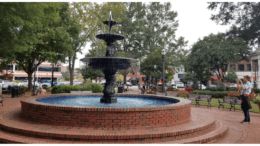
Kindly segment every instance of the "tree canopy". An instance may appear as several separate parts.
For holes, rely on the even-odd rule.
[[[219,8],[219,12],[216,14],[211,15],[211,19],[217,23],[219,23],[222,25],[232,24],[232,26],[230,30],[227,35],[231,37],[239,37],[244,39],[248,45],[252,47],[256,44],[260,43],[260,30],[259,32],[260,26],[259,24],[260,20],[260,3],[252,2],[235,2],[237,3],[231,2],[210,2],[208,6],[209,11],[210,10],[217,10],[215,9]],[[248,48],[249,52],[252,49]]]
[[[43,62],[47,60],[51,61],[55,61],[59,60],[64,61],[64,57],[69,53],[69,47],[68,43],[69,39],[69,35],[66,31],[61,23],[60,13],[63,9],[62,4],[64,3],[39,3],[32,2],[28,3],[0,3],[1,11],[5,13],[0,14],[6,16],[1,17],[3,21],[0,21],[0,25],[5,27],[1,27],[0,32],[3,37],[1,37],[0,42],[1,44],[0,51],[6,53],[1,53],[0,57],[9,61],[17,63],[28,75],[28,85],[30,89],[32,86],[32,74],[36,67]],[[34,60],[38,60],[37,64],[35,64]],[[3,28],[7,30],[3,30]],[[5,36],[5,32],[7,33]]]
[[[224,33],[220,33],[215,35],[213,34],[209,34],[211,35],[205,37],[197,42],[192,46],[191,52],[189,55],[187,65],[188,71],[192,72],[193,71],[198,79],[201,81],[207,80],[212,74],[213,72],[217,75],[219,79],[221,78],[225,78],[225,71],[226,73],[228,63],[234,63],[239,61],[243,59],[247,59],[246,53],[247,51],[247,46],[244,41],[240,38],[233,39],[231,38],[226,38]]]

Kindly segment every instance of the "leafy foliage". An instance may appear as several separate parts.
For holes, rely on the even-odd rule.
[[[238,62],[242,59],[248,59],[245,55],[246,51],[247,51],[247,47],[243,40],[238,38],[233,39],[229,38],[225,38],[225,34],[221,33],[216,34],[218,35],[210,34],[211,35],[205,37],[197,42],[192,46],[191,52],[189,55],[189,60],[187,64],[188,71],[191,72],[193,71],[195,74],[195,76],[199,81],[203,81],[208,79],[213,73],[214,72],[216,73],[219,79],[221,78],[225,78],[225,74],[227,67],[228,63]],[[222,73],[221,75],[220,71],[221,69]]]
[[[232,69],[234,68],[230,68],[228,71],[227,76],[226,74],[225,80],[229,82],[235,82],[238,77],[237,76],[234,70]]]
[[[211,19],[217,23],[219,23],[222,25],[232,24],[231,30],[228,32],[228,36],[231,37],[237,37],[237,36],[245,40],[246,44],[247,44],[252,47],[256,44],[260,43],[260,32],[258,31],[260,28],[259,22],[260,20],[259,13],[260,15],[260,3],[258,2],[236,2],[238,3],[230,2],[210,2],[208,8],[208,9],[213,10],[220,8],[220,11],[216,14],[211,15]],[[248,49],[249,51],[252,49]]]

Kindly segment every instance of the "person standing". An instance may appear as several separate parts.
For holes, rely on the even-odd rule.
[[[250,123],[250,120],[249,109],[253,108],[252,107],[250,103],[250,101],[248,97],[251,92],[251,83],[249,82],[250,78],[248,75],[244,76],[243,81],[243,82],[239,79],[236,80],[237,84],[237,86],[240,90],[241,89],[241,94],[239,98],[241,99],[241,109],[243,110],[245,118],[241,123],[243,124],[244,123]],[[244,81],[244,85],[243,83]],[[240,87],[241,84],[241,88]]]

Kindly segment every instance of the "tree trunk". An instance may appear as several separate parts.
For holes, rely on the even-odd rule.
[[[73,85],[74,74],[74,70],[75,62],[76,55],[72,55],[74,56],[69,57],[69,64],[70,78],[70,85]]]
[[[28,88],[30,92],[32,89],[32,76],[33,72],[29,72],[31,73],[28,73]]]
[[[127,74],[126,73],[128,72],[124,71],[124,85],[126,85],[126,78]]]

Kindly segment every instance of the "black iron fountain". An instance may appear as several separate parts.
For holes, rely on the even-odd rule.
[[[118,34],[112,33],[112,28],[113,26],[118,24],[118,22],[113,20],[112,19],[112,15],[110,11],[110,13],[109,20],[104,21],[103,23],[109,26],[109,33],[104,33],[96,35],[96,38],[101,39],[105,41],[107,46],[106,52],[106,56],[104,57],[87,57],[80,60],[89,64],[87,65],[94,69],[98,70],[102,70],[105,75],[106,82],[104,87],[103,94],[104,94],[100,101],[102,103],[117,103],[117,99],[115,96],[115,80],[114,82],[116,72],[119,70],[126,70],[131,65],[129,64],[137,62],[139,61],[131,58],[129,58],[115,57],[115,51],[114,42],[118,40],[123,40],[124,36]]]

